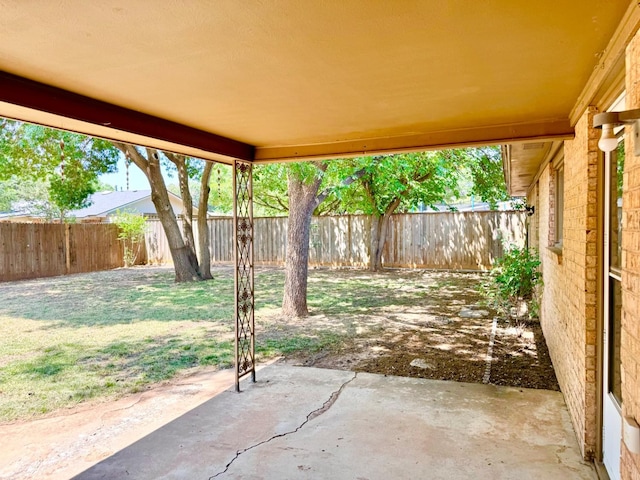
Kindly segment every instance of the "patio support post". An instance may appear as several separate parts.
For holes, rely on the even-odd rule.
[[[251,372],[253,382],[256,382],[255,371],[254,287],[253,228],[252,163],[235,160],[233,166],[234,208],[234,246],[235,268],[235,381],[236,392],[240,391],[240,379]]]

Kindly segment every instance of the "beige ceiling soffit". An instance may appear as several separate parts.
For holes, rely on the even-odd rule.
[[[619,60],[620,65],[613,70],[617,73],[609,78],[605,82],[597,92],[592,105],[596,107],[598,111],[602,112],[608,109],[622,93],[625,89],[625,56],[622,56]]]
[[[426,134],[400,136],[308,145],[272,147],[256,147],[255,162],[260,163],[283,161],[302,161],[310,159],[324,159],[426,150],[502,144],[518,141],[527,141],[553,139],[569,139],[574,137],[574,131],[567,120],[553,120],[544,122],[484,127],[469,129],[437,132]]]
[[[538,181],[543,172],[548,165],[550,163],[564,153],[562,150],[564,143],[563,141],[554,141],[550,146],[545,154],[544,158],[539,167],[537,172],[532,181],[527,191],[527,195],[529,195],[532,189]]]
[[[254,146],[245,143],[169,120],[79,94],[6,72],[0,70],[0,101],[33,110],[69,118],[82,123],[108,127],[114,131],[135,135],[210,152],[214,154],[234,157],[244,160],[253,160]]]
[[[74,132],[104,139],[148,147],[226,164],[233,164],[234,158],[199,149],[140,135],[130,133],[99,125],[84,122],[4,102],[0,102],[0,116],[56,129]]]
[[[610,82],[620,74],[618,70],[624,70],[624,57],[627,44],[640,27],[640,2],[633,0],[630,4],[617,29],[600,57],[599,61],[574,106],[569,117],[572,127],[576,124],[588,106],[593,104],[602,105],[602,100],[597,98],[598,93],[603,91],[603,86]]]

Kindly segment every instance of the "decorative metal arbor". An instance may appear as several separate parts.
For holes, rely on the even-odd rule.
[[[237,160],[233,164],[234,209],[234,245],[235,267],[235,382],[236,392],[240,391],[240,379],[251,373],[253,383],[256,381],[255,370],[255,341],[254,318],[254,269],[253,246],[253,205],[252,164]]]

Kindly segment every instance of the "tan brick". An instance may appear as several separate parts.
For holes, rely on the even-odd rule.
[[[638,296],[640,289],[640,170],[640,157],[631,154],[626,156],[625,161],[623,196],[623,219],[624,225],[622,237],[623,252],[622,259],[623,274],[622,279],[623,294],[622,301],[623,312],[621,350],[623,387],[622,389],[624,414],[640,420],[640,379],[638,379],[638,361],[640,353],[640,312]],[[627,48],[626,59],[626,108],[640,108],[640,33],[637,33]],[[626,479],[640,480],[640,456],[631,454],[623,444],[621,462],[621,478]],[[625,150],[633,153],[633,137],[627,130]]]
[[[595,109],[589,109],[575,127],[575,138],[564,143],[564,166],[565,170],[564,199],[564,216],[562,264],[557,263],[557,255],[544,248],[541,254],[544,288],[544,293],[541,304],[541,323],[549,349],[580,445],[583,455],[588,456],[594,452],[596,440],[599,434],[596,430],[596,333],[597,243],[597,167],[598,155],[596,151],[598,135],[590,126]],[[552,166],[547,166],[540,176],[535,190],[535,200],[537,204],[537,236],[553,242],[554,222],[554,174]]]

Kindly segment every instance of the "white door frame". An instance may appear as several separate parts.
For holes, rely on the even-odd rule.
[[[621,282],[620,276],[610,271],[610,238],[611,204],[611,155],[608,151],[605,155],[604,210],[604,254],[603,309],[604,319],[603,323],[602,368],[602,449],[603,463],[611,480],[620,480],[620,462],[622,435],[622,415],[620,405],[609,390],[610,331],[609,327],[610,317],[610,282],[612,278]]]

